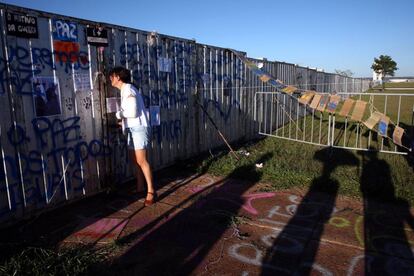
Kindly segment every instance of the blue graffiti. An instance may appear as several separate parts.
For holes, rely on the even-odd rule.
[[[154,135],[157,139],[158,144],[160,145],[164,138],[167,141],[172,142],[170,141],[176,140],[181,136],[182,132],[181,120],[177,119],[178,120],[161,121],[161,124],[158,126],[153,126],[152,129],[152,134],[154,138]]]
[[[60,195],[64,195],[63,176],[65,180],[66,190],[76,194],[85,187],[85,181],[82,176],[83,165],[90,157],[95,159],[112,155],[112,148],[100,140],[94,139],[88,142],[83,140],[80,134],[80,117],[76,116],[65,119],[51,119],[44,117],[32,119],[32,126],[35,134],[33,138],[28,136],[24,127],[14,124],[10,126],[7,132],[8,141],[15,149],[14,154],[7,154],[1,159],[0,181],[4,183],[7,176],[9,185],[1,185],[0,194],[5,194],[7,189],[10,197],[10,203],[12,211],[22,205],[24,200],[22,188],[24,185],[24,193],[26,200],[26,204],[43,204],[52,197],[53,191],[60,190]],[[18,149],[33,140],[38,143],[40,149],[23,152]],[[10,211],[8,204],[0,206],[0,217]],[[46,186],[47,194],[43,194]]]
[[[78,33],[77,24],[73,22],[65,21],[63,20],[53,19],[53,39],[55,40],[66,41],[70,41],[74,42],[78,41]]]
[[[88,53],[84,51],[74,52],[70,52],[52,51],[46,48],[37,48],[35,47],[30,50],[21,46],[8,45],[8,59],[0,58],[0,95],[6,93],[7,89],[7,84],[10,83],[13,89],[13,92],[19,95],[33,95],[32,86],[31,84],[32,76],[38,75],[46,68],[51,70],[55,70],[60,67],[63,67],[66,73],[71,72],[72,68],[76,70],[89,70],[89,66]],[[54,65],[53,58],[56,57],[57,62]],[[7,69],[7,63],[9,66],[9,73]],[[33,65],[31,61],[31,57],[33,61]]]
[[[173,62],[173,69],[169,72],[157,72],[156,62],[158,57],[166,55],[164,48],[160,45],[158,45],[148,48],[147,44],[141,45],[134,43],[125,45],[124,43],[119,47],[120,59],[120,64],[129,68],[134,68],[132,71],[132,75],[135,83],[139,85],[143,82],[145,83],[149,83],[149,81],[166,81],[168,80],[173,83],[177,81],[180,88],[184,90],[184,85],[189,88],[193,83],[190,73],[191,67],[191,60],[190,55],[195,54],[195,46],[191,44],[189,45],[183,44],[175,41],[174,43],[170,43],[167,51],[169,56]],[[182,75],[181,79],[177,79],[175,67],[176,65],[178,75]]]
[[[240,105],[240,103],[236,100],[234,100],[228,105],[227,110],[225,104],[213,99],[204,99],[203,104],[204,109],[207,110],[210,105],[217,109],[218,113],[223,120],[227,123],[227,122],[230,117],[231,113],[233,109],[234,108],[240,112],[241,112]],[[203,119],[205,122],[206,118],[206,114],[203,113]]]
[[[65,173],[65,182],[63,180],[63,175],[60,173],[48,173],[45,177],[41,176],[31,177],[29,178],[23,177],[23,185],[21,185],[20,180],[9,184],[7,188],[4,184],[0,188],[0,194],[4,194],[8,192],[10,196],[10,208],[7,204],[0,208],[0,218],[17,210],[24,205],[24,198],[26,201],[27,206],[35,205],[39,208],[46,206],[46,201],[52,202],[55,194],[57,194],[62,198],[65,194],[65,184],[66,182],[66,190],[73,193],[78,193],[85,188],[85,181],[82,177],[82,173],[81,169],[77,169]],[[25,186],[24,197],[23,198],[22,186]],[[46,184],[47,193],[44,192],[45,188],[44,188]]]
[[[74,117],[69,118],[62,120],[57,118],[52,121],[51,122],[49,118],[45,117],[34,118],[32,121],[33,128],[37,137],[40,142],[42,147],[47,146],[50,139],[52,142],[52,146],[56,148],[57,140],[62,139],[64,144],[66,144],[73,141],[77,141],[81,138],[79,133],[80,127],[79,123],[80,119],[79,115]]]
[[[178,90],[178,92],[174,91],[176,90],[170,89],[172,90],[165,90],[153,91],[151,95],[152,97],[151,101],[151,105],[160,105],[161,108],[167,108],[174,107],[181,104],[184,105],[188,105],[188,97],[184,92],[183,90]]]
[[[7,132],[7,134],[8,140],[11,145],[16,146],[21,144],[27,141],[28,143],[30,140],[29,136],[28,138],[24,129],[24,128],[18,125],[12,125]]]

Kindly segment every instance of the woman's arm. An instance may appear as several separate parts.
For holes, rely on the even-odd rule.
[[[139,116],[138,111],[137,104],[137,100],[136,96],[132,95],[129,95],[128,97],[124,99],[124,109],[116,113],[116,117],[119,119],[126,118],[135,118]]]

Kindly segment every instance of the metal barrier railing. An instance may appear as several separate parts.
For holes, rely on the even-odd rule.
[[[414,145],[414,94],[380,93],[340,93],[334,94],[316,93],[322,97],[326,96],[324,107],[321,108],[301,103],[297,96],[278,92],[256,92],[255,97],[255,106],[254,113],[255,119],[259,124],[259,134],[274,137],[310,144],[355,150],[376,151],[399,154],[407,154]],[[347,98],[351,102],[358,103],[358,107],[354,104],[344,116],[339,115],[344,107],[344,102]],[[326,108],[333,95],[339,96],[339,101],[333,110],[327,111]]]

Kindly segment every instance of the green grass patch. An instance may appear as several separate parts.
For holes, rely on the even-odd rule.
[[[108,248],[94,249],[81,247],[69,248],[59,250],[37,247],[27,247],[13,254],[9,258],[5,258],[0,265],[0,275],[74,275],[88,275],[100,271],[99,265],[104,263],[108,258],[110,252]]]
[[[390,83],[385,83],[385,88],[414,88],[414,82],[406,82],[394,83],[388,82]]]
[[[381,153],[369,153],[327,148],[269,137],[252,145],[241,148],[251,154],[249,156],[241,155],[241,160],[237,162],[230,154],[219,156],[215,161],[207,162],[209,166],[202,168],[213,175],[224,176],[239,179],[265,182],[264,191],[275,191],[299,187],[306,189],[313,185],[323,192],[332,192],[333,186],[338,194],[345,195],[360,199],[365,196],[371,196],[383,201],[392,201],[398,198],[405,200],[412,204],[414,203],[414,178],[413,169],[410,165],[407,156]],[[256,163],[263,163],[263,168],[257,168]],[[368,194],[366,189],[371,190]]]

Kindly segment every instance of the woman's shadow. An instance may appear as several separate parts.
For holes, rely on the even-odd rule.
[[[180,204],[180,210],[172,208],[164,214],[165,219],[148,225],[122,238],[119,242],[124,243],[134,243],[129,249],[109,267],[102,268],[108,274],[114,273],[118,275],[190,275],[203,261],[213,247],[231,227],[233,221],[244,204],[243,194],[261,179],[262,172],[256,169],[255,163],[265,163],[272,158],[273,153],[267,152],[258,157],[255,161],[236,168],[224,179],[206,188],[205,193],[198,195],[188,207],[183,208],[184,204]],[[232,179],[246,176],[250,181],[232,181]]]
[[[364,216],[364,241],[365,253],[364,266],[366,275],[378,275],[382,274],[403,275],[414,275],[414,257],[411,245],[405,227],[405,223],[410,227],[409,232],[414,228],[414,219],[410,212],[410,205],[406,200],[396,197],[393,183],[388,163],[384,160],[378,159],[377,152],[373,151],[369,151],[362,154],[363,167],[360,182],[360,187],[363,198]]]
[[[314,158],[323,163],[322,175],[314,179],[306,194],[298,205],[290,220],[280,232],[276,232],[273,244],[269,249],[263,260],[263,266],[262,275],[277,275],[274,273],[309,275],[312,270],[316,254],[318,251],[320,240],[324,230],[324,226],[329,220],[334,209],[336,199],[339,187],[339,182],[331,177],[336,167],[345,165],[356,166],[360,163],[354,154],[346,150],[341,150],[329,148],[325,148],[315,153]]]

